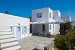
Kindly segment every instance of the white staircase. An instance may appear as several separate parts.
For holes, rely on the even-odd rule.
[[[0,50],[21,50],[21,46],[19,44],[14,35],[11,31],[10,27],[0,27]]]

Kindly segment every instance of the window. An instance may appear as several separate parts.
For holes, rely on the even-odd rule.
[[[24,35],[24,33],[27,33],[27,27],[25,25],[22,30]]]
[[[18,27],[18,31],[20,31],[20,27]]]
[[[53,25],[53,32],[54,30],[54,23]]]
[[[11,32],[12,30],[12,26],[10,26]]]
[[[50,25],[50,31],[51,29],[51,23]]]
[[[25,25],[24,30],[26,34],[27,32],[27,27]]]
[[[37,18],[41,18],[42,17],[42,13],[37,13]]]
[[[51,12],[50,14],[50,19],[51,17]]]

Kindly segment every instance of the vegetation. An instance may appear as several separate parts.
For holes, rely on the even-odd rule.
[[[31,16],[27,17],[30,19],[31,19]]]
[[[66,31],[64,35],[64,31],[62,35],[61,34],[57,34],[55,37],[54,44],[55,44],[55,48],[58,48],[58,50],[75,50],[75,27],[71,26],[71,24],[72,23],[68,22],[64,24],[66,25],[64,29],[68,31],[67,32]],[[63,25],[62,24],[62,26],[63,26]]]
[[[7,11],[5,11],[5,14],[9,14],[9,12]]]
[[[71,22],[67,22],[65,23],[61,23],[60,26],[60,34],[63,35],[67,33],[69,33],[67,32],[72,30]]]
[[[30,21],[31,23],[31,18],[33,17],[29,16],[28,19],[29,17]]]

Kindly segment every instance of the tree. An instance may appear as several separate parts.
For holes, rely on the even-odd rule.
[[[9,12],[7,11],[5,11],[5,14],[9,14]]]
[[[67,34],[63,35],[57,34],[55,37],[54,43],[55,47],[59,49],[60,50],[75,50],[75,32],[71,31],[73,32],[68,32]]]
[[[72,27],[71,22],[67,22],[65,23],[61,23],[60,26],[60,34],[62,35],[66,33],[67,33],[67,32],[72,30]]]
[[[73,22],[67,22],[62,24],[61,23],[61,27],[60,31],[61,31],[59,35],[58,33],[55,37],[54,44],[57,49],[58,47],[58,50],[75,50],[75,29],[73,30],[71,23]],[[67,33],[66,31],[67,29]],[[62,34],[61,35],[61,33],[62,33]]]
[[[30,24],[30,33],[32,33],[32,24]],[[28,17],[30,20],[31,23],[31,16]]]
[[[27,17],[30,19],[31,19],[31,16]]]
[[[29,16],[28,19],[29,17],[30,21],[31,23],[31,18],[33,17]]]

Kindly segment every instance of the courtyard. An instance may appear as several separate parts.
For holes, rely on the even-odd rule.
[[[23,38],[19,40],[19,44],[20,44],[23,50],[34,50],[32,49],[36,48],[44,50],[42,49],[46,46],[48,46],[53,42],[54,38],[40,37],[42,36],[38,37],[40,36],[29,36],[24,38]]]

